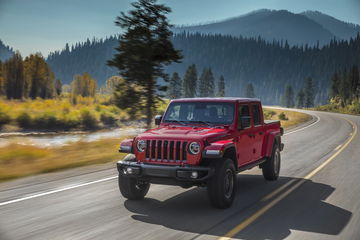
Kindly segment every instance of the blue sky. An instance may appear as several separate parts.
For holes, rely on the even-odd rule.
[[[25,56],[31,53],[40,52],[45,56],[52,51],[62,49],[67,42],[71,44],[94,37],[105,37],[119,32],[119,28],[114,25],[114,19],[120,12],[129,10],[132,0],[0,0],[0,39],[6,44],[21,52]],[[263,8],[274,9],[285,9],[297,13],[307,10],[316,10],[335,17],[344,21],[360,24],[360,0],[237,0],[159,0],[172,8],[173,12],[168,16],[173,24],[192,24],[224,19]]]

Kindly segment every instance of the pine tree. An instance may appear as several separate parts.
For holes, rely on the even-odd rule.
[[[155,0],[139,0],[136,2],[132,3],[133,9],[126,14],[122,12],[117,18],[115,24],[121,28],[123,32],[119,40],[119,44],[116,49],[117,53],[112,60],[107,63],[111,66],[117,67],[129,86],[133,83],[133,85],[141,86],[141,93],[136,96],[137,101],[132,104],[137,104],[142,106],[141,101],[145,101],[145,110],[147,127],[150,128],[153,119],[153,113],[157,103],[162,95],[160,93],[166,90],[166,87],[159,85],[157,81],[160,77],[167,81],[167,76],[164,72],[163,67],[173,62],[178,62],[181,58],[179,51],[175,50],[170,40],[172,33],[170,30],[171,26],[168,22],[166,15],[172,10],[161,4],[157,4]],[[138,92],[134,90],[134,95]]]
[[[330,97],[333,98],[339,95],[340,80],[339,75],[337,72],[335,72],[332,77],[331,80],[331,86],[330,93]]]
[[[285,90],[284,97],[285,105],[287,108],[291,108],[295,106],[294,99],[294,93],[292,87],[289,85],[288,84]]]
[[[25,85],[24,72],[23,61],[21,56],[19,52],[16,52],[10,59],[6,61],[4,65],[5,71],[5,88],[6,94],[8,99],[21,99],[24,97],[25,91]]]
[[[255,96],[254,88],[252,84],[253,83],[248,83],[250,84],[246,84],[248,85],[246,86],[244,94],[246,98],[255,98],[256,94]]]
[[[210,68],[205,68],[202,73],[199,79],[199,87],[198,92],[199,97],[213,97],[214,95],[214,78],[212,72]]]
[[[54,74],[44,59],[41,54],[32,54],[24,59],[24,64],[25,86],[25,93],[26,91],[25,97],[29,97],[33,99],[38,97],[43,98],[52,98],[55,94],[55,78]]]
[[[208,71],[208,97],[214,97],[215,95],[215,79],[211,68],[209,68]]]
[[[182,89],[182,81],[178,73],[176,72],[174,72],[169,82],[169,85],[167,91],[167,95],[170,99],[174,99],[179,98],[181,97]]]
[[[297,108],[303,108],[305,104],[305,97],[304,90],[305,89],[301,88],[298,93],[297,96],[297,105],[296,103]]]
[[[61,81],[60,79],[56,79],[55,83],[55,87],[56,95],[59,96],[61,95],[62,91],[62,86],[63,86]]]
[[[353,65],[350,71],[350,86],[351,96],[351,100],[358,100],[359,96],[358,93],[359,95],[358,91],[357,91],[360,86],[359,71],[357,66],[355,65]]]
[[[0,62],[0,96],[6,95],[5,94],[5,82],[3,70],[3,64],[1,60]]]
[[[304,86],[304,107],[309,108],[314,106],[315,93],[314,92],[314,84],[312,78],[309,77],[305,79]]]
[[[198,78],[197,77],[197,71],[196,66],[195,64],[191,64],[193,65],[189,66],[184,76],[183,83],[183,96],[186,98],[192,98],[196,96],[196,91]]]
[[[217,96],[220,97],[225,97],[225,83],[224,78],[221,74],[218,84],[218,89]]]
[[[339,96],[341,100],[341,104],[343,108],[344,107],[348,104],[350,103],[351,94],[351,90],[350,86],[351,86],[349,73],[348,73],[346,69],[344,69],[341,75],[341,79],[339,87]]]

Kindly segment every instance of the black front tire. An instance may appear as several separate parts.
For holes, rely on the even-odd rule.
[[[130,200],[142,200],[148,192],[150,187],[150,183],[139,183],[137,179],[135,178],[128,177],[122,176],[120,173],[118,180],[119,188],[122,195],[126,198]]]
[[[234,200],[236,193],[237,184],[236,183],[236,172],[234,164],[232,160],[224,158],[222,159],[217,159],[212,162],[211,166],[215,168],[215,173],[213,177],[209,180],[207,184],[207,188],[209,199],[212,205],[217,208],[223,209],[227,208],[231,206]]]
[[[281,160],[280,151],[279,145],[276,142],[273,147],[272,153],[271,157],[268,158],[265,163],[262,164],[262,170],[264,178],[269,181],[273,181],[278,179],[280,171]]]
[[[124,197],[130,200],[142,200],[148,192],[150,187],[150,183],[139,183],[137,179],[126,176],[123,176],[120,172],[118,179],[119,190]],[[136,162],[136,158],[134,154],[128,154],[123,160],[123,161]]]

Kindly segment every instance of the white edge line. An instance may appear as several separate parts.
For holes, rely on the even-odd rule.
[[[16,199],[3,202],[0,203],[0,206],[3,206],[31,199],[35,198],[52,194],[69,190],[85,186],[89,185],[103,182],[111,180],[116,178],[119,176],[114,176],[110,177],[104,178],[97,180],[80,184],[62,188],[55,190],[50,191],[32,195],[29,196]]]
[[[318,123],[321,119],[319,116],[315,115],[312,116],[314,116],[318,119],[313,123],[309,125],[299,129],[289,132],[284,134],[284,136],[300,131],[301,131],[310,127]]]

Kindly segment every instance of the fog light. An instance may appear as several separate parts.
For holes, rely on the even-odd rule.
[[[128,174],[132,174],[133,173],[133,169],[130,167],[129,166],[126,170],[126,171]]]
[[[193,171],[191,174],[191,178],[195,179],[198,178],[198,172],[197,171]]]

